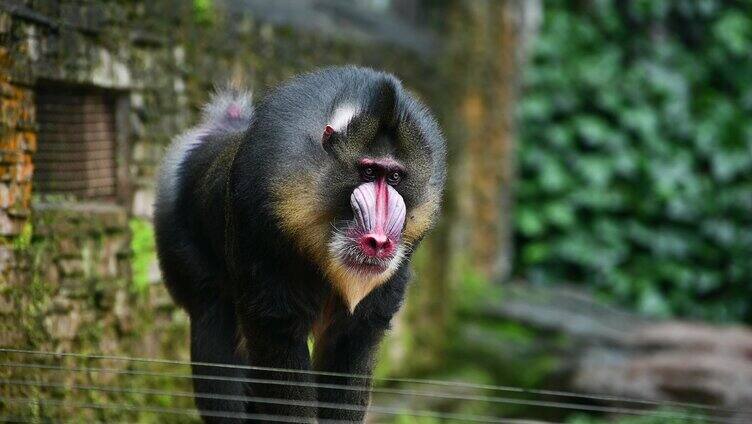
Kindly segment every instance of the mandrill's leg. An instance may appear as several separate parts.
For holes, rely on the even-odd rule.
[[[403,284],[393,281],[387,285],[395,284],[399,286],[383,287],[377,289],[361,302],[352,315],[342,304],[335,307],[323,324],[324,328],[315,338],[314,367],[318,371],[363,375],[366,378],[329,376],[321,375],[317,376],[317,383],[321,384],[354,386],[352,391],[333,388],[318,388],[318,399],[320,403],[345,404],[352,408],[327,408],[319,405],[318,417],[322,420],[341,420],[353,422],[363,422],[370,399],[371,376],[374,364],[374,355],[394,313],[398,308],[402,296]],[[358,391],[355,386],[367,389]]]
[[[234,365],[246,365],[235,352],[237,344],[237,326],[234,306],[230,303],[217,300],[212,302],[207,302],[205,306],[190,313],[191,323],[191,358],[193,362],[220,363]],[[204,366],[193,364],[195,402],[205,423],[242,423],[242,419],[233,419],[228,416],[247,413],[245,402],[230,400],[243,397],[245,393],[243,383],[235,380],[245,378],[245,370],[236,368]],[[229,399],[216,399],[223,396],[231,398]],[[213,413],[226,416],[211,416]],[[208,378],[195,378],[203,376]]]
[[[284,369],[289,370],[310,370],[310,356],[307,343],[307,328],[298,319],[290,318],[246,316],[240,318],[245,338],[245,348],[252,366]],[[316,408],[315,409],[316,394],[310,374],[302,373],[262,370],[251,370],[248,375],[254,380],[271,380],[271,382],[254,381],[250,385],[250,395],[261,399],[250,402],[254,413],[265,415],[280,415],[298,422],[315,422]],[[268,422],[263,419],[258,422]]]
[[[344,319],[330,324],[329,328],[316,339],[315,348],[315,362],[316,370],[323,371],[356,374],[371,375],[373,364],[373,353],[383,335],[384,330],[356,319]],[[370,396],[369,390],[346,390],[330,388],[318,388],[318,401],[324,404],[343,404],[353,407],[348,409],[340,408],[328,408],[324,406],[319,407],[318,418],[323,419],[362,422],[369,402]],[[329,376],[317,376],[317,382],[322,384],[349,385],[370,388],[370,378],[341,377]]]

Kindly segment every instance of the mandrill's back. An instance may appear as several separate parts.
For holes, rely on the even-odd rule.
[[[217,92],[204,110],[200,124],[175,138],[166,153],[161,165],[157,185],[154,220],[157,249],[164,278],[167,286],[177,303],[190,309],[191,304],[207,296],[216,297],[218,281],[224,278],[224,265],[221,258],[224,246],[226,188],[234,155],[243,139],[254,113],[249,92],[233,88]]]

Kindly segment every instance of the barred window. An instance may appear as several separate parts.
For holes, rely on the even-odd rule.
[[[56,85],[38,87],[36,94],[37,121],[39,125],[38,150],[34,157],[34,183],[35,191],[42,194],[62,194],[85,200],[116,200],[118,195],[118,140],[116,120],[117,96],[107,91],[90,88],[74,87]]]

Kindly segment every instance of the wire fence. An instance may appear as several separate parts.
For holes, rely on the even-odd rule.
[[[233,402],[246,402],[253,405],[271,405],[365,412],[374,417],[415,417],[444,421],[476,423],[545,423],[549,421],[508,418],[487,414],[448,412],[439,408],[418,408],[396,406],[397,402],[385,402],[388,397],[399,400],[420,398],[445,402],[473,403],[488,406],[526,407],[550,412],[544,416],[563,416],[565,412],[593,413],[626,416],[645,417],[676,422],[729,423],[752,422],[752,410],[695,403],[649,400],[609,395],[533,389],[445,380],[370,377],[365,375],[240,365],[234,365],[120,356],[49,352],[20,349],[0,348],[0,388],[26,390],[35,396],[0,396],[0,421],[5,422],[40,422],[37,417],[19,416],[11,405],[25,405],[30,408],[107,411],[162,416],[198,416],[190,402],[195,399],[209,399]],[[192,379],[246,383],[256,385],[290,386],[360,392],[369,391],[382,396],[367,407],[351,404],[210,393],[196,393],[186,390],[155,388],[149,380],[158,378],[179,381],[188,388]],[[305,417],[241,413],[230,411],[211,411],[203,414],[207,417],[274,422],[313,422]],[[181,368],[199,366],[219,370],[243,370],[243,377],[191,373]],[[89,399],[107,395],[140,395],[139,402],[80,402],[80,398]],[[111,375],[115,383],[81,384],[76,375]],[[341,377],[361,382],[357,384],[322,383],[309,378],[316,376]],[[148,399],[179,400],[180,407],[149,404]],[[59,361],[66,358],[71,365],[40,363],[45,360]],[[122,364],[112,368],[97,366],[102,361]],[[70,393],[88,393],[88,397],[71,397]],[[268,378],[270,372],[286,378]],[[149,369],[154,364],[168,369]],[[133,382],[136,377],[148,379]],[[264,378],[258,377],[259,372],[264,372]],[[23,374],[25,378],[17,378],[16,374]]]

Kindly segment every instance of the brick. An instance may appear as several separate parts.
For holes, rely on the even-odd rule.
[[[0,137],[0,149],[11,151],[18,151],[19,149],[21,136],[18,132],[14,131],[8,131]]]
[[[15,179],[16,177],[17,166],[9,164],[0,164],[0,182],[5,183]]]
[[[98,261],[96,270],[98,278],[104,278],[109,279],[118,277],[118,266],[117,259],[111,256],[104,256]]]
[[[0,163],[9,164],[14,164],[22,161],[24,157],[23,153],[16,151],[6,150],[0,149]]]
[[[7,328],[0,332],[0,346],[24,346],[27,342],[25,333],[22,328],[16,327],[18,328]]]
[[[63,237],[58,240],[55,244],[56,249],[58,254],[62,257],[72,257],[80,255],[81,251],[81,245],[74,238],[70,237]]]
[[[0,209],[7,210],[12,203],[12,198],[13,194],[9,184],[0,184]]]
[[[31,171],[33,167],[30,162],[28,163],[19,162],[19,163],[12,164],[6,163],[0,164],[0,182],[3,182],[7,184],[14,183],[26,183],[31,181],[32,173]]]
[[[26,217],[29,213],[29,208],[31,197],[31,184],[18,181],[14,181],[7,185],[9,193],[8,199],[10,203],[6,206],[8,214],[18,217]],[[0,198],[0,209],[2,206],[2,201]]]
[[[72,310],[73,306],[73,302],[65,296],[57,295],[52,299],[51,306],[49,310],[52,313],[56,313],[63,314],[68,312]]]
[[[30,155],[24,155],[23,160],[16,164],[15,168],[15,181],[22,183],[30,183],[32,180],[34,167]]]
[[[12,19],[10,14],[4,11],[3,11],[1,12],[0,13],[0,34],[6,34],[10,32],[11,30]]]
[[[9,295],[5,294],[0,294],[0,315],[8,315],[12,313],[16,310],[15,303]]]
[[[5,211],[0,210],[0,236],[15,236],[21,233],[22,229],[26,222],[26,220],[15,217]]]
[[[20,140],[19,144],[21,149],[25,152],[32,153],[36,151],[38,146],[37,133],[29,131],[25,131],[20,133]]]
[[[0,100],[0,121],[10,128],[15,128],[17,125],[21,117],[21,110],[20,106],[19,101],[13,99],[9,99],[5,98]]]
[[[37,269],[41,271],[41,277],[44,282],[48,284],[51,284],[56,286],[60,284],[61,280],[59,268],[56,266],[50,265],[45,267],[39,266]]]
[[[16,94],[16,90],[15,90],[13,85],[8,82],[3,80],[4,79],[0,79],[0,97],[9,98],[13,98]]]

